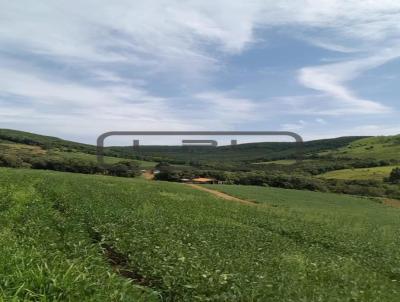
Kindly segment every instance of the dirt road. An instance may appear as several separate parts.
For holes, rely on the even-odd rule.
[[[399,200],[391,199],[385,199],[384,198],[383,203],[386,205],[397,208],[400,208],[400,202]]]
[[[224,193],[214,190],[198,185],[194,184],[189,184],[187,185],[195,189],[207,192],[213,195],[226,200],[232,201],[239,202],[243,204],[255,206],[257,204],[254,202],[238,198]]]
[[[147,180],[152,180],[154,179],[154,175],[151,171],[147,171],[143,173],[142,172],[142,176]]]

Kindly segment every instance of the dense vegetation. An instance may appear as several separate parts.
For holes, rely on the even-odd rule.
[[[299,148],[305,156],[317,155],[322,152],[336,150],[346,146],[350,143],[363,137],[342,137],[340,138],[319,140],[306,142],[301,145],[291,142],[270,142],[241,144],[234,146],[207,147],[173,146],[141,146],[137,151],[133,152],[131,147],[112,147],[106,150],[107,155],[129,157],[134,157],[144,159],[151,159],[160,162],[164,161],[173,164],[202,163],[211,165],[222,161],[226,163],[235,163],[239,162],[250,163],[256,161],[267,161],[281,159],[294,159],[299,157]]]
[[[388,180],[390,182],[394,184],[400,184],[400,168],[394,168],[391,172],[389,177]]]
[[[225,186],[217,187],[247,199],[252,199],[262,205],[249,206],[222,200],[180,184],[52,172],[2,168],[0,174],[0,300],[81,301],[149,301],[157,299],[168,301],[397,301],[400,297],[400,274],[399,241],[400,211],[370,200],[329,194],[276,189],[238,186]]]

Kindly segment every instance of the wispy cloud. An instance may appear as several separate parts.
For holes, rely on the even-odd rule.
[[[339,63],[325,65],[314,67],[306,67],[301,69],[299,73],[299,81],[307,87],[324,93],[333,98],[338,104],[338,109],[327,111],[327,114],[340,114],[349,113],[353,114],[358,113],[374,114],[390,112],[389,108],[375,101],[364,99],[359,97],[344,84],[362,74],[361,73],[384,64],[396,58],[400,57],[399,49],[386,49],[378,54],[370,56],[365,58],[346,61]]]
[[[2,122],[6,120],[17,128],[21,126],[29,127],[33,131],[56,131],[64,135],[90,136],[114,129],[137,129],[141,130],[162,128],[173,130],[185,128],[190,129],[190,124],[178,118],[170,108],[166,98],[150,95],[147,91],[119,84],[106,85],[102,87],[85,85],[67,81],[59,82],[46,78],[42,78],[36,74],[30,74],[28,70],[18,71],[0,69],[0,73],[4,76],[4,80],[0,81],[0,100],[1,108],[0,115]],[[16,98],[22,102],[15,102]]]
[[[205,110],[207,111],[208,117],[214,116],[216,120],[220,120],[225,121],[230,123],[228,124],[237,124],[245,122],[249,120],[257,120],[260,116],[258,111],[259,105],[253,101],[249,99],[238,97],[232,96],[226,93],[211,91],[213,92],[205,92],[197,94],[193,97],[203,102]]]

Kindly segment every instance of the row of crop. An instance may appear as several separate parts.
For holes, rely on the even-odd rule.
[[[318,299],[326,301],[390,301],[399,296],[398,275],[399,260],[396,253],[399,243],[390,231],[375,231],[379,224],[370,225],[367,219],[358,221],[347,228],[342,227],[345,220],[338,219],[337,215],[316,215],[308,217],[297,211],[284,208],[247,207],[217,200],[203,193],[175,184],[107,179],[70,178],[64,188],[57,185],[43,188],[45,194],[50,195],[50,191],[65,198],[62,202],[68,213],[93,228],[102,235],[103,240],[128,257],[130,266],[146,279],[153,280],[164,299],[170,301],[201,301],[264,300],[273,297],[277,300],[307,300]]]
[[[48,184],[47,178],[40,174],[19,170],[11,170],[1,169],[0,182],[0,301],[150,301],[156,297],[131,284],[128,280],[117,275],[105,261],[99,246],[94,244],[82,225],[72,216],[66,215],[56,194],[44,196],[37,189],[41,187],[48,187],[50,192],[63,182]]]

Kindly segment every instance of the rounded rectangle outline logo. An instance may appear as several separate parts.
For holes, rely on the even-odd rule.
[[[288,136],[295,139],[297,156],[296,157],[296,161],[299,162],[303,159],[303,145],[304,141],[302,137],[298,134],[294,132],[286,131],[111,131],[101,134],[97,139],[97,162],[100,166],[104,164],[104,145],[105,139],[111,136]],[[232,145],[236,145],[237,141],[232,139]],[[138,146],[138,141],[135,141],[137,144]],[[194,140],[190,142],[196,142]],[[210,140],[209,142],[214,142]]]

